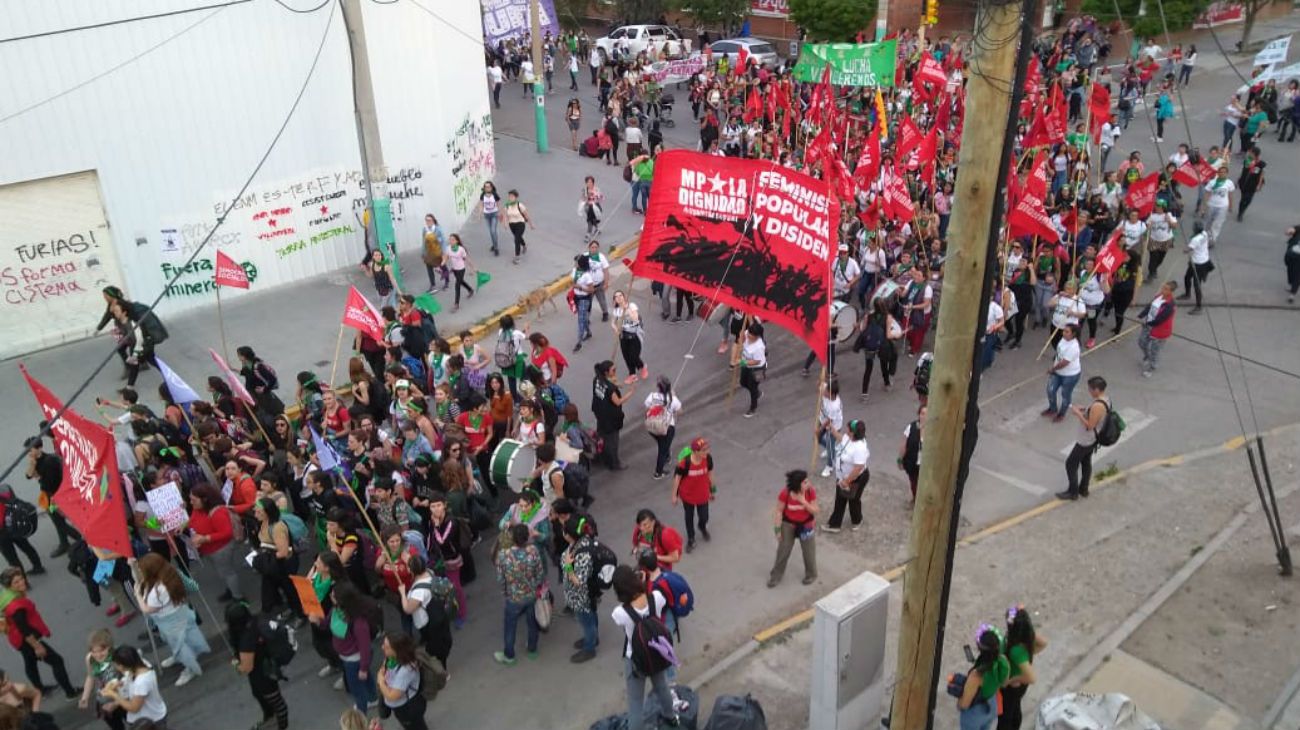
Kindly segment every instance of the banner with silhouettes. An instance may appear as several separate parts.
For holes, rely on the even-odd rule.
[[[824,358],[829,334],[830,279],[840,213],[838,199],[831,194],[827,183],[765,161],[718,157],[685,150],[671,150],[659,156],[636,261],[632,265],[632,273],[714,299],[787,328]]]

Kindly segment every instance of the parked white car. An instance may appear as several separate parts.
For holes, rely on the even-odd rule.
[[[729,63],[733,66],[739,62],[739,55],[742,48],[748,53],[748,57],[755,60],[764,67],[775,68],[780,64],[780,59],[774,47],[767,42],[757,38],[749,37],[741,37],[716,41],[709,45],[715,60],[725,54],[728,58]]]
[[[653,48],[655,52],[661,51],[665,43],[668,43],[669,55],[674,57],[686,54],[689,45],[683,41],[674,29],[663,25],[629,25],[616,28],[606,36],[596,40],[595,45],[605,62],[614,57],[614,48],[619,48],[620,52],[634,57],[641,52]]]

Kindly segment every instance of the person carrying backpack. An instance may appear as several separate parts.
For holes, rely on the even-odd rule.
[[[567,546],[560,559],[563,578],[563,591],[566,604],[573,612],[584,634],[574,645],[578,651],[571,655],[570,662],[577,664],[586,662],[596,657],[596,649],[599,643],[599,625],[596,610],[600,594],[598,590],[593,590],[592,580],[598,566],[594,555],[597,531],[595,523],[589,516],[574,516],[565,522],[561,531]]]
[[[637,568],[644,581],[646,592],[663,598],[665,606],[662,612],[658,617],[676,640],[680,641],[680,618],[688,614],[693,607],[693,593],[682,576],[674,572],[661,570],[653,555],[643,550],[637,559]],[[679,698],[676,688],[677,666],[671,666],[666,672],[666,679],[673,702],[673,709],[677,712],[685,712],[689,707],[689,703]]]
[[[380,717],[386,717],[390,714],[397,719],[403,730],[428,730],[424,717],[428,702],[421,690],[420,668],[416,656],[416,643],[411,636],[399,631],[385,633],[381,646],[384,660],[377,673],[377,686],[382,702]]]
[[[24,570],[27,575],[38,575],[46,572],[39,555],[28,539],[35,532],[37,525],[37,511],[34,505],[17,497],[9,484],[0,484],[0,551],[9,566],[24,569],[16,552],[20,548],[32,564],[31,569]]]
[[[255,616],[244,601],[236,601],[226,605],[225,614],[229,636],[235,648],[237,661],[235,665],[238,672],[248,677],[250,690],[262,711],[262,720],[256,726],[260,728],[268,727],[273,720],[277,728],[283,730],[288,727],[289,713],[287,704],[279,689],[279,679],[281,675],[281,665],[274,655],[275,632],[288,630],[287,626],[277,625],[273,630],[266,619]]]
[[[1072,501],[1089,496],[1089,486],[1092,470],[1092,457],[1098,446],[1098,430],[1112,412],[1109,398],[1105,394],[1108,382],[1100,376],[1093,376],[1087,382],[1088,391],[1093,400],[1088,406],[1082,407],[1077,404],[1072,405],[1070,409],[1080,423],[1080,430],[1065,463],[1068,486],[1066,490],[1055,495],[1058,499]]]
[[[657,592],[647,594],[642,578],[631,566],[621,565],[614,570],[613,585],[619,604],[611,611],[611,619],[625,632],[624,669],[628,705],[627,724],[628,730],[642,730],[644,723],[645,684],[648,680],[658,701],[661,714],[659,724],[677,728],[679,721],[668,684],[667,671],[677,663],[670,632],[660,618],[667,604],[663,595]]]

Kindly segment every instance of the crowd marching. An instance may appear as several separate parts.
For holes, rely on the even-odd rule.
[[[40,711],[40,663],[49,664],[60,691],[116,729],[167,726],[161,672],[177,665],[176,686],[205,681],[199,658],[213,650],[199,626],[197,565],[222,577],[223,636],[263,713],[256,727],[288,727],[289,709],[278,684],[304,630],[323,680],[350,694],[352,724],[372,711],[407,728],[426,728],[463,623],[497,613],[504,633],[492,656],[504,667],[516,664],[518,624],[525,624],[525,655],[534,658],[554,613],[573,615],[582,630],[570,660],[579,664],[597,657],[602,615],[622,628],[630,727],[640,728],[647,699],[667,723],[694,709],[677,686],[672,641],[694,606],[694,594],[677,565],[710,538],[710,505],[718,496],[709,439],[697,434],[673,452],[684,404],[670,377],[652,377],[643,358],[645,316],[679,321],[714,315],[710,299],[655,282],[659,312],[642,312],[626,291],[611,291],[611,263],[597,240],[606,198],[589,176],[576,203],[587,232],[574,260],[570,305],[577,318],[577,350],[609,325],[623,361],[595,364],[589,399],[566,392],[568,361],[545,334],[503,315],[488,336],[445,339],[415,297],[398,289],[391,263],[377,250],[363,265],[382,300],[382,338],[360,331],[342,388],[307,370],[284,379],[249,347],[239,347],[238,375],[210,377],[202,399],[157,358],[168,332],[149,309],[108,286],[101,328],[113,323],[128,382],[108,400],[131,515],[132,556],[93,548],[54,510],[60,545],[89,596],[120,629],[144,613],[150,626],[139,640],[167,646],[171,656],[156,667],[105,629],[92,634],[71,670],[53,644],[72,650],[77,640],[52,634],[29,593],[28,578],[45,570],[27,539],[35,528],[35,508],[3,489],[3,617],[11,645],[22,655],[29,685],[0,684],[0,709],[16,704]],[[576,97],[564,111],[574,150],[623,167],[634,213],[645,213],[677,82],[699,127],[699,152],[761,159],[825,179],[844,204],[832,270],[836,317],[817,426],[831,511],[825,521],[814,473],[788,471],[771,502],[776,555],[766,585],[777,586],[798,543],[805,585],[817,580],[816,533],[860,528],[871,459],[864,420],[848,417],[834,356],[837,339],[866,363],[857,398],[866,403],[877,364],[884,391],[904,381],[918,398],[916,417],[901,430],[895,464],[916,492],[932,355],[925,348],[939,308],[965,106],[964,44],[901,33],[895,83],[879,88],[796,80],[789,69],[704,52],[704,63],[686,79],[665,79],[653,68],[668,48],[605,57],[581,34],[546,40],[543,74],[549,89],[558,65],[575,91],[587,65],[599,121],[590,122]],[[1092,453],[1121,430],[1100,375],[1087,378],[1088,404],[1073,404],[1084,353],[1136,323],[1143,377],[1156,373],[1182,299],[1198,314],[1229,216],[1240,220],[1266,180],[1262,136],[1276,123],[1280,140],[1295,139],[1298,88],[1260,84],[1224,103],[1224,138],[1205,148],[1188,139],[1156,161],[1115,151],[1128,136],[1178,137],[1178,89],[1194,81],[1197,51],[1146,44],[1117,57],[1109,30],[1083,18],[1035,49],[1021,105],[1003,237],[982,350],[985,369],[1036,329],[1050,357],[1044,418],[1077,422],[1062,500],[1088,496]],[[1032,657],[1046,646],[1022,605],[1008,611],[1005,632],[985,624],[975,636],[979,654],[957,695],[964,728],[990,728],[999,691],[1006,706],[996,726],[1020,727],[1020,699],[1034,679]],[[647,508],[629,525],[598,522],[594,471],[625,469],[619,443],[632,413],[657,444],[651,478],[670,480],[671,504],[682,506],[685,535]],[[768,351],[761,313],[728,309],[719,316],[720,343],[755,416],[765,387]],[[430,289],[453,288],[457,307],[474,263],[461,240],[428,215],[422,241]],[[515,263],[527,254],[528,210],[514,189],[503,198],[489,182],[477,207],[496,255],[499,217],[511,229]],[[488,49],[490,91],[499,107],[501,85],[518,79],[528,95],[535,73],[525,43]],[[28,441],[29,477],[39,482],[43,508],[61,486],[62,466],[39,436]],[[179,490],[189,515],[183,527],[165,530],[146,495],[170,485]],[[463,588],[478,579],[499,583],[500,603],[471,605]],[[1292,296],[1300,285],[1300,248],[1292,232],[1286,260]],[[134,387],[146,366],[164,374],[154,399]],[[1180,287],[1164,260],[1180,249],[1189,259]]]

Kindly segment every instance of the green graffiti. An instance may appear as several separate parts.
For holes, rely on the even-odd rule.
[[[215,270],[211,259],[198,259],[180,268],[164,261],[160,266],[163,280],[168,284],[163,296],[170,297],[188,297],[213,293],[217,289],[214,278]],[[245,261],[240,264],[247,276],[250,284],[256,281],[258,274],[258,268],[250,262]],[[195,281],[180,281],[177,277],[183,277],[206,274],[202,279]]]
[[[344,225],[322,231],[308,238],[300,239],[275,250],[278,258],[284,258],[292,254],[297,253],[325,241],[342,235],[355,233],[355,229],[350,225]]]

